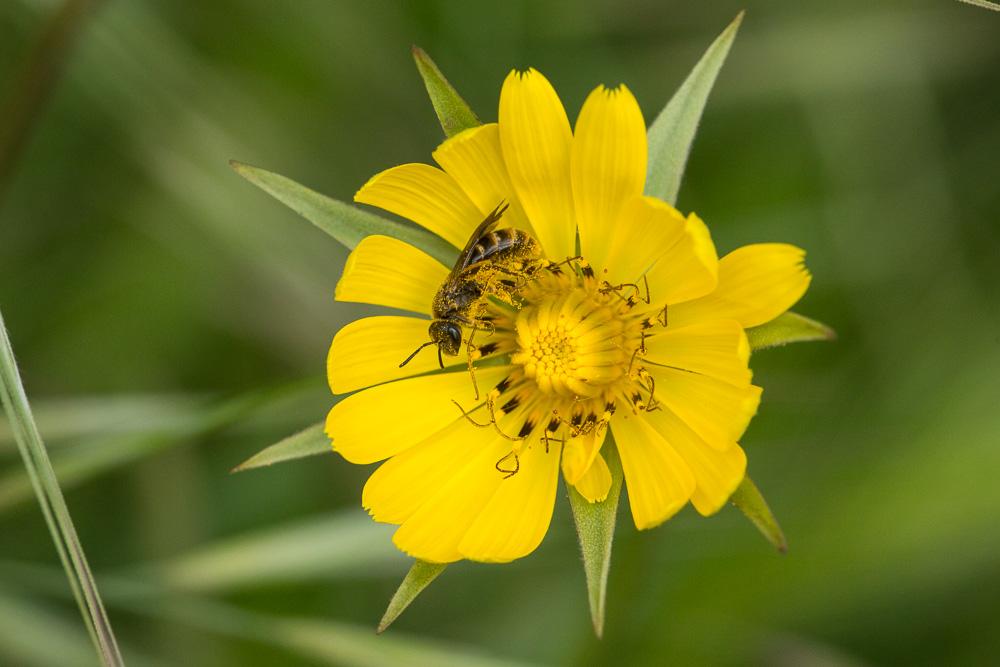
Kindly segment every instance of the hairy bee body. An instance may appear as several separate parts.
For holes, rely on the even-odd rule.
[[[470,312],[487,296],[508,297],[518,277],[541,254],[537,242],[525,231],[509,228],[489,231],[478,238],[461,268],[457,265],[435,295],[432,305],[432,314],[435,319],[471,324]]]
[[[437,344],[440,362],[442,353],[453,356],[458,355],[462,340],[462,325],[475,326],[480,318],[479,311],[487,298],[492,296],[508,303],[512,300],[519,280],[539,265],[541,248],[531,235],[521,230],[510,228],[494,229],[508,206],[502,205],[489,214],[475,229],[448,276],[436,293],[432,303],[432,321],[428,329],[430,339],[400,365],[406,365],[423,346]]]
[[[497,263],[535,259],[539,254],[538,244],[527,232],[512,228],[504,228],[491,231],[481,236],[472,248],[467,263],[468,267],[488,260]]]

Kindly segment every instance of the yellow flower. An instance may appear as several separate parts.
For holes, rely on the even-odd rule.
[[[393,538],[400,550],[425,561],[511,561],[536,549],[551,521],[559,474],[591,503],[606,498],[612,479],[601,451],[610,430],[618,447],[634,523],[642,530],[660,524],[689,502],[704,516],[718,511],[745,476],[746,457],[737,442],[757,409],[761,389],[752,385],[746,329],[776,318],[799,299],[810,284],[801,249],[780,243],[743,246],[720,260],[703,221],[643,193],[647,167],[646,128],[640,108],[627,87],[594,89],[583,106],[573,131],[555,90],[540,73],[511,72],[500,91],[499,120],[450,137],[432,154],[439,167],[408,163],[377,174],[354,197],[413,221],[461,249],[478,223],[502,202],[510,202],[500,225],[530,231],[556,269],[542,269],[524,282],[517,308],[488,304],[495,332],[476,331],[476,381],[484,391],[477,401],[464,350],[439,372],[437,355],[428,349],[401,369],[398,364],[427,338],[427,318],[389,315],[364,318],[347,325],[335,336],[328,359],[329,383],[334,394],[354,393],[332,408],[325,427],[336,451],[355,464],[385,461],[365,484],[362,501],[375,520],[400,525]],[[339,300],[376,304],[429,315],[431,303],[450,268],[400,240],[370,235],[353,250],[335,294]]]

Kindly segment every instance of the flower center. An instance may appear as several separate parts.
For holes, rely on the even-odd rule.
[[[653,327],[666,327],[666,311],[651,308],[647,284],[613,285],[597,278],[587,262],[578,258],[557,264],[548,264],[527,276],[505,307],[493,303],[486,318],[493,341],[477,347],[476,358],[493,354],[510,354],[511,372],[488,391],[480,422],[463,410],[463,414],[477,426],[495,429],[512,442],[512,452],[497,462],[497,470],[508,477],[519,470],[518,453],[533,443],[543,444],[547,452],[553,441],[563,444],[587,440],[600,446],[603,434],[618,406],[624,404],[636,413],[658,409],[652,377],[643,366],[646,336]]]
[[[523,304],[515,319],[517,346],[511,360],[522,367],[525,376],[534,380],[540,392],[575,399],[598,397],[620,381],[628,372],[628,364],[639,345],[641,333],[637,320],[630,322],[628,301],[614,289],[600,288],[596,282],[560,272],[543,275],[523,292]]]

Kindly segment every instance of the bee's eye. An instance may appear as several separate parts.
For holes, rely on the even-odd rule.
[[[456,325],[452,324],[448,326],[447,331],[448,335],[454,344],[457,346],[461,344],[461,329]]]

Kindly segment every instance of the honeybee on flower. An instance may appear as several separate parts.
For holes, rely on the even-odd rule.
[[[355,464],[382,462],[365,485],[361,501],[376,521],[399,525],[392,540],[403,551],[425,562],[510,561],[532,553],[548,530],[560,476],[590,503],[603,501],[612,485],[608,456],[619,456],[633,520],[640,530],[661,524],[689,502],[704,516],[718,512],[744,478],[747,458],[738,442],[758,406],[762,389],[752,384],[746,330],[779,317],[805,293],[810,281],[802,250],[786,244],[749,244],[719,259],[706,224],[695,214],[683,215],[667,202],[643,194],[647,175],[647,129],[637,100],[625,86],[596,88],[587,98],[572,129],[560,99],[545,76],[532,69],[510,72],[501,89],[497,122],[469,128],[445,140],[432,154],[436,164],[404,164],[377,174],[356,193],[355,200],[407,218],[454,245],[456,258],[479,224],[504,201],[504,224],[536,240],[546,267],[507,287],[517,299],[483,298],[477,320],[489,326],[465,326],[457,333],[468,345],[467,357],[419,355],[400,365],[426,337],[436,295],[451,269],[414,246],[388,236],[366,236],[351,253],[335,294],[339,300],[378,304],[416,314],[367,317],[343,327],[332,342],[327,373],[334,394],[350,394],[331,409],[325,427],[335,450]]]

